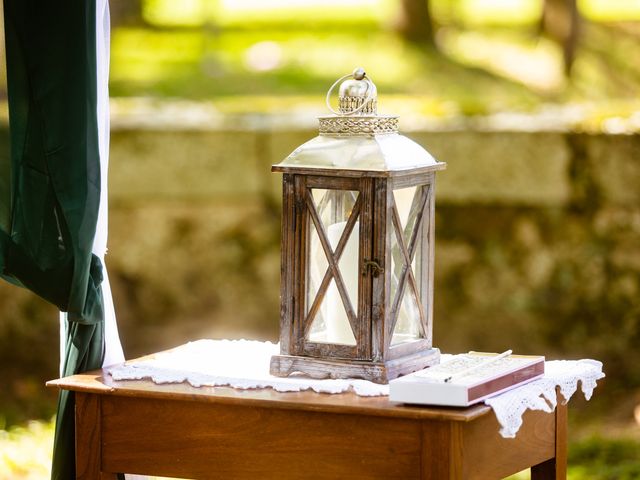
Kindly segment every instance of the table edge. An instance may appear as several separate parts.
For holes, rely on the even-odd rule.
[[[108,369],[101,369],[45,382],[47,387],[82,393],[113,396],[163,399],[177,401],[190,401],[252,407],[265,407],[281,409],[376,416],[421,420],[431,420],[452,421],[465,423],[487,414],[492,408],[481,403],[467,408],[406,405],[387,401],[387,405],[365,405],[369,401],[374,402],[381,397],[361,397],[352,392],[347,392],[334,395],[310,391],[298,392],[278,392],[270,388],[241,390],[228,387],[193,387],[185,383],[177,384],[158,385],[149,380],[117,381],[109,379]],[[307,396],[319,395],[318,399],[325,399],[330,395],[335,403],[300,401],[300,394]],[[354,398],[359,404],[339,403],[346,398]],[[258,395],[267,395],[273,398],[259,398]]]

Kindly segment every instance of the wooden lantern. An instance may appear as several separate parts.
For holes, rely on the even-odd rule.
[[[439,362],[439,351],[432,346],[435,173],[447,165],[437,161],[418,144],[397,133],[398,117],[377,115],[377,90],[361,68],[352,74],[339,79],[327,93],[327,104],[335,115],[320,117],[320,135],[299,147],[281,163],[273,166],[272,171],[283,173],[280,354],[272,357],[270,369],[273,375],[284,376],[299,372],[318,378],[362,378],[381,383]],[[331,91],[340,81],[338,112],[332,110],[329,102]]]

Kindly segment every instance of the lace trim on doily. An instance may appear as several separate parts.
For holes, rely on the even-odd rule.
[[[605,376],[602,370],[602,362],[586,359],[584,360],[570,361],[562,360],[545,362],[545,376],[544,377],[502,394],[485,400],[486,404],[492,407],[501,426],[500,434],[507,439],[515,437],[523,422],[522,418],[526,410],[539,410],[551,413],[556,408],[558,400],[556,393],[558,386],[563,398],[563,403],[567,403],[576,391],[580,381],[585,399],[590,400],[598,380]]]

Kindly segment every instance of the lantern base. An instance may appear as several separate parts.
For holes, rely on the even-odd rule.
[[[377,383],[385,383],[400,376],[408,374],[439,363],[440,351],[436,347],[383,362],[341,359],[323,359],[305,356],[281,355],[275,355],[271,357],[270,368],[271,375],[285,377],[295,373],[302,373],[318,379],[332,378],[333,379],[360,378]]]

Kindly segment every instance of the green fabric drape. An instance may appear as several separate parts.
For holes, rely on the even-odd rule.
[[[104,351],[103,299],[101,289],[102,267],[98,258],[91,253],[96,228],[100,194],[100,165],[96,111],[96,21],[95,2],[90,0],[68,0],[61,2],[38,0],[4,0],[5,29],[11,146],[10,161],[0,164],[0,275],[6,280],[29,289],[68,314],[64,374],[68,375],[101,367]],[[75,477],[74,448],[74,407],[72,394],[63,391],[59,398],[52,479],[68,480]]]

